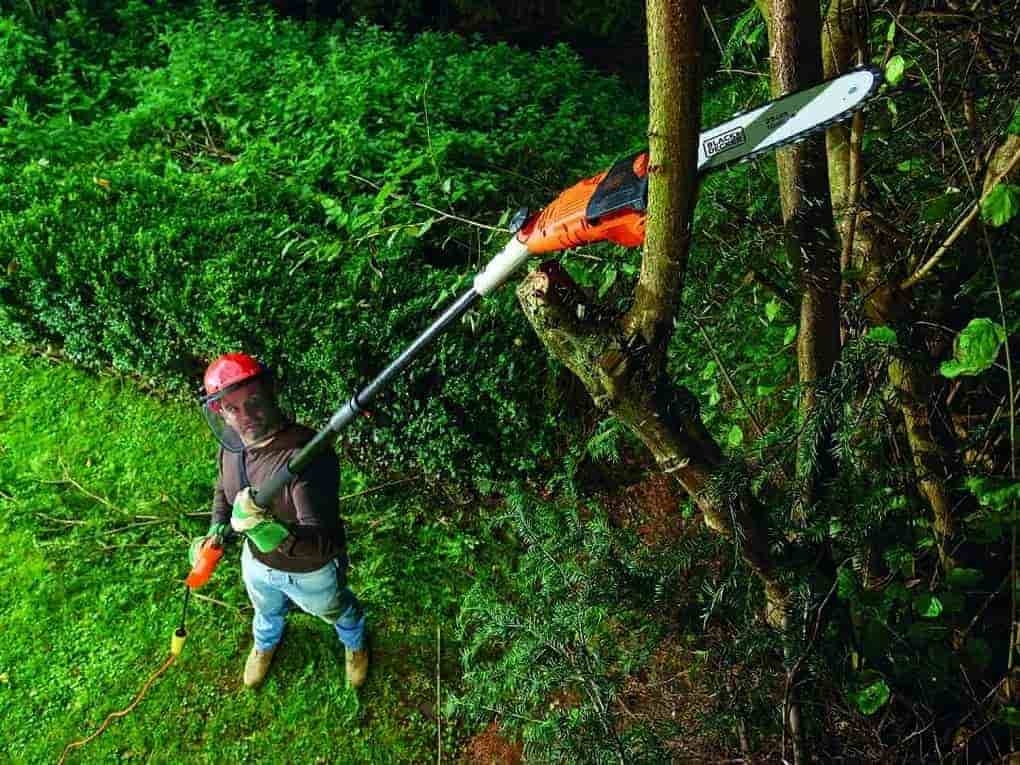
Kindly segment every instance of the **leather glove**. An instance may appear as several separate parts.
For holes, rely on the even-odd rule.
[[[269,552],[278,547],[289,534],[289,530],[282,524],[275,520],[271,514],[258,507],[252,499],[250,487],[245,487],[236,495],[233,506],[231,518],[231,527],[237,532],[246,534],[255,546],[262,552]]]

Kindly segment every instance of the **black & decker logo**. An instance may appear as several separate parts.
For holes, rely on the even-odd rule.
[[[726,132],[708,139],[704,140],[704,150],[707,157],[711,157],[733,147],[741,145],[745,143],[746,139],[744,131],[742,127],[736,127]]]

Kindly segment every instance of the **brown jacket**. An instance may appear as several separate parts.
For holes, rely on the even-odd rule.
[[[345,554],[345,535],[338,508],[339,480],[339,465],[335,452],[330,449],[317,456],[303,473],[294,480],[274,499],[271,510],[276,519],[290,529],[291,533],[278,548],[268,553],[263,553],[249,543],[250,551],[256,559],[277,570],[300,573],[312,571]],[[214,523],[229,523],[234,496],[242,489],[241,460],[243,455],[248,481],[255,489],[289,461],[298,450],[314,436],[314,431],[298,424],[291,424],[264,447],[247,449],[239,455],[221,449],[218,456],[219,474],[214,496],[212,518]]]

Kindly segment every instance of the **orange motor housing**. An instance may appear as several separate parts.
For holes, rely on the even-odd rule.
[[[194,564],[185,581],[186,586],[192,589],[196,589],[207,583],[223,555],[224,547],[217,545],[203,545],[199,550]]]
[[[517,235],[532,254],[555,252],[585,244],[606,241],[628,247],[640,246],[644,242],[648,178],[648,151],[618,161],[610,170],[581,181],[563,192],[539,213],[526,221]]]

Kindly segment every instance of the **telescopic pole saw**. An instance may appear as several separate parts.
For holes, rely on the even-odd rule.
[[[483,296],[500,286],[532,255],[555,252],[590,243],[608,241],[628,247],[640,246],[644,240],[648,182],[648,152],[641,152],[618,162],[609,170],[575,184],[536,215],[524,209],[515,216],[511,240],[474,279],[473,286],[450,307],[371,382],[334,413],[327,425],[284,466],[253,492],[256,505],[267,509],[276,495],[313,460],[318,453],[375,398],[377,394],[439,335]],[[864,66],[830,80],[772,101],[702,133],[698,141],[698,171],[703,173],[765,154],[844,120],[875,94],[883,79],[879,70]]]

